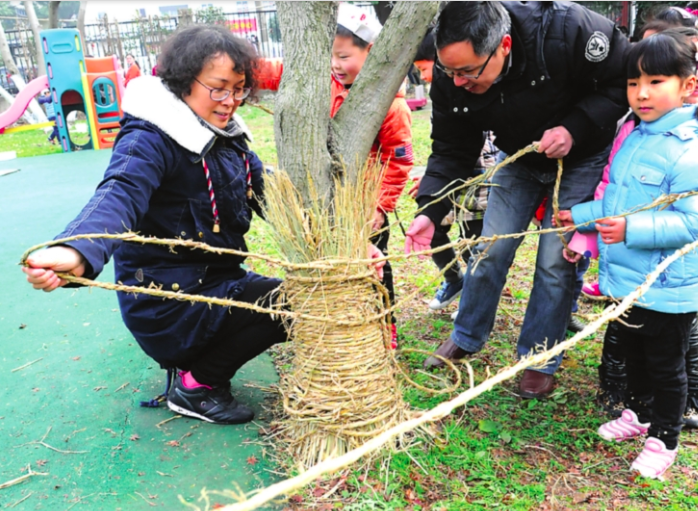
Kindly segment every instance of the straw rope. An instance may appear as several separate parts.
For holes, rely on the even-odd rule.
[[[282,377],[280,385],[284,410],[289,417],[280,425],[296,462],[304,469],[332,456],[344,453],[362,444],[366,439],[377,435],[404,420],[408,409],[396,381],[396,364],[388,349],[389,339],[387,326],[382,318],[355,326],[331,324],[329,320],[336,317],[359,318],[373,315],[385,305],[374,289],[381,284],[374,278],[340,280],[330,273],[313,278],[288,278],[284,284],[285,299],[292,310],[303,311],[307,316],[324,317],[329,321],[298,320],[293,322],[289,330],[293,355],[293,369]]]
[[[379,450],[397,436],[406,434],[424,424],[442,419],[458,407],[463,406],[476,397],[492,389],[496,385],[512,378],[518,373],[527,368],[545,365],[549,359],[573,347],[579,342],[596,331],[607,322],[618,318],[635,303],[667,268],[671,264],[687,253],[698,248],[698,241],[686,245],[661,262],[642,284],[620,302],[607,308],[604,313],[571,338],[558,344],[546,351],[521,359],[518,363],[503,370],[474,387],[424,413],[422,415],[401,423],[366,442],[362,446],[334,459],[329,459],[314,466],[305,472],[295,477],[287,479],[261,490],[255,490],[255,494],[247,500],[220,508],[223,511],[248,511],[253,510],[282,495],[288,494],[310,483],[324,475],[335,472],[350,465],[363,457]],[[185,502],[180,494],[180,501]]]

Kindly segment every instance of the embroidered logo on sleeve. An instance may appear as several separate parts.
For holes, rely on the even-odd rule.
[[[591,36],[586,44],[585,53],[585,57],[592,62],[599,62],[604,60],[608,55],[610,51],[610,43],[608,38],[603,32],[596,31]]]
[[[395,148],[395,154],[394,159],[399,160],[410,163],[413,162],[413,150],[411,144],[407,144],[406,146]]]

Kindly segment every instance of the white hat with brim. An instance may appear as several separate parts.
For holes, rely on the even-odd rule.
[[[382,27],[380,23],[376,19],[371,17],[359,8],[354,5],[345,3],[341,3],[339,6],[337,23],[350,31],[359,38],[369,43],[373,43],[379,34]]]

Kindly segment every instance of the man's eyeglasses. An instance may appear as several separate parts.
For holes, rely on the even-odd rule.
[[[233,93],[233,99],[237,101],[241,101],[248,97],[251,91],[251,88],[243,88],[231,90],[222,88],[212,88],[204,84],[196,78],[193,79],[205,88],[209,90],[210,98],[214,101],[222,101],[228,98]]]
[[[478,73],[474,75],[461,71],[448,69],[442,66],[439,62],[435,62],[435,66],[443,72],[447,76],[450,78],[458,77],[456,78],[464,78],[470,80],[476,80],[481,76],[489,62],[499,47],[498,45],[489,55],[487,59],[480,69]]]

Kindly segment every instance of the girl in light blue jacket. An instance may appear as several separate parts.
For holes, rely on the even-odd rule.
[[[633,111],[642,121],[627,138],[616,155],[610,170],[610,180],[603,199],[578,205],[559,216],[566,225],[582,224],[580,231],[598,230],[600,252],[599,263],[599,286],[604,295],[621,299],[640,286],[661,261],[683,246],[698,239],[698,196],[692,196],[662,208],[655,208],[624,216],[616,216],[640,209],[660,196],[698,190],[698,125],[696,106],[682,106],[696,88],[696,47],[686,36],[669,31],[651,36],[633,47],[628,56],[628,100]],[[598,432],[604,439],[617,441],[647,435],[644,450],[630,467],[647,477],[658,478],[672,465],[676,457],[687,393],[685,358],[691,324],[698,309],[698,251],[693,251],[672,264],[628,312],[618,334],[627,362],[628,390],[627,406],[620,418],[602,425]]]

